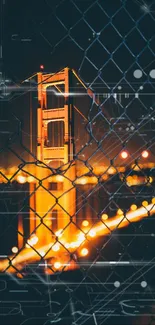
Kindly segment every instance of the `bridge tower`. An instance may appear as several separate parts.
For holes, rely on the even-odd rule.
[[[48,74],[41,72],[37,73],[38,83],[38,100],[39,106],[37,112],[37,154],[38,164],[35,169],[35,175],[38,180],[38,184],[35,189],[34,194],[30,196],[30,208],[32,208],[30,214],[30,233],[35,232],[39,239],[39,244],[44,245],[50,243],[55,231],[60,229],[64,229],[65,238],[71,236],[73,224],[70,221],[75,221],[76,203],[76,191],[72,182],[75,180],[74,143],[74,113],[72,100],[69,95],[71,84],[71,72],[69,68],[66,68],[56,74],[52,73]],[[52,91],[53,97],[57,96],[53,92],[54,88],[59,94],[62,93],[63,104],[59,107],[50,108],[48,101],[48,90],[49,86]],[[59,126],[59,133],[57,133],[55,126]],[[61,142],[57,141],[61,136]],[[56,146],[54,142],[54,138],[56,143]]]

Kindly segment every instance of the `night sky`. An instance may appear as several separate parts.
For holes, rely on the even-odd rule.
[[[40,64],[44,64],[46,71],[54,72],[61,69],[66,66],[79,70],[82,77],[89,82],[99,74],[99,69],[101,69],[101,76],[106,82],[114,83],[121,78],[121,72],[119,75],[118,68],[111,61],[107,62],[113,52],[113,58],[119,68],[122,69],[122,74],[128,72],[126,76],[128,80],[133,81],[133,71],[140,65],[144,72],[144,77],[140,81],[146,80],[145,74],[154,67],[153,61],[154,57],[154,39],[155,21],[154,12],[155,6],[154,1],[147,2],[150,13],[143,6],[143,1],[139,1],[133,0],[129,1],[111,0],[107,1],[103,0],[95,1],[84,0],[66,1],[43,0],[25,1],[14,1],[5,0],[3,7],[3,29],[2,33],[3,43],[3,49],[4,69],[9,77],[16,81],[20,80],[38,71]],[[149,8],[149,3],[153,4]],[[101,68],[105,65],[104,69]]]
[[[154,162],[155,148],[154,141],[155,119],[154,109],[155,105],[154,91],[155,87],[155,0],[92,0],[15,0],[1,0],[1,41],[3,53],[0,63],[2,73],[0,83],[0,167],[7,168],[16,165],[17,169],[21,162],[35,159],[28,152],[31,137],[29,128],[30,112],[31,104],[33,108],[34,127],[33,140],[34,155],[36,148],[36,114],[38,105],[35,78],[32,79],[32,83],[20,83],[40,70],[40,65],[44,64],[44,72],[57,72],[67,66],[75,70],[87,86],[93,90],[101,105],[97,105],[87,96],[74,98],[74,103],[89,120],[90,124],[76,113],[76,127],[75,132],[76,158],[77,162],[82,161],[84,166],[86,162],[92,165],[112,164],[116,165],[120,163],[118,156],[123,147],[131,153],[130,162],[134,160],[136,155],[148,146],[150,153],[150,160]],[[10,254],[11,247],[17,244],[17,213],[21,208],[28,191],[28,184],[21,185],[13,184],[14,194],[3,194],[4,186],[0,184],[1,188],[0,205],[0,211],[5,212],[1,215],[0,226],[0,254],[4,253],[3,242],[5,242],[5,252]],[[137,246],[136,239],[129,238],[128,233],[148,234],[154,230],[154,220],[148,224],[144,219],[137,227],[133,224],[122,233],[128,235],[119,241],[116,236],[104,251],[104,257],[110,259],[113,253],[119,259],[118,252],[124,253],[125,258],[129,258],[130,253],[136,259],[151,259],[154,255],[154,238],[150,237],[146,242],[142,236]],[[128,197],[130,190],[126,193],[126,184],[119,193],[121,198],[115,201],[113,195],[118,186],[117,181],[112,184],[107,184],[106,188],[101,186],[101,192],[94,193],[94,206],[88,208],[96,209],[96,217],[98,212],[97,210],[107,204],[109,213],[108,199],[114,207],[110,215],[114,214],[119,204],[128,209],[133,199],[139,204],[144,194],[150,199],[154,194],[154,187],[136,189],[135,193],[131,191],[132,197]],[[81,86],[74,80],[74,92],[81,92]],[[22,211],[28,215],[28,199]],[[9,181],[6,186],[8,191],[13,190]],[[124,277],[122,268],[118,277]],[[113,278],[106,274],[107,278],[113,282]],[[103,187],[106,192],[106,200],[103,192]],[[143,123],[140,129],[138,122]],[[137,128],[137,133],[131,132]],[[78,157],[78,151],[83,149]],[[26,226],[28,234],[28,220]],[[86,204],[83,210],[87,211]],[[7,151],[10,146],[12,151]],[[128,141],[124,140],[129,137]]]

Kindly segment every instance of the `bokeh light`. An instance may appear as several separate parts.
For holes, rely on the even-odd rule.
[[[135,204],[131,205],[130,210],[132,211],[136,211],[137,207],[137,206],[138,205]]]
[[[150,153],[146,150],[144,150],[141,155],[142,155],[143,158],[148,158],[149,154]]]
[[[12,246],[12,252],[16,254],[17,252],[18,254],[18,249],[15,245],[13,248]]]
[[[87,248],[83,248],[80,253],[81,256],[87,256],[89,251],[88,250]]]
[[[61,263],[59,262],[55,262],[54,265],[55,269],[59,269],[61,267]]]
[[[87,227],[89,225],[89,221],[85,220],[82,222],[82,226]]]
[[[128,155],[128,152],[126,151],[122,151],[121,154],[121,158],[123,159],[127,159]]]

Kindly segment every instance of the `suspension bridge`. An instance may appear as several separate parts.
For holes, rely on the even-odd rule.
[[[155,163],[150,161],[137,164],[133,161],[133,157],[126,163],[129,154],[127,150],[120,150],[121,159],[125,162],[116,166],[110,165],[95,166],[91,169],[90,162],[80,159],[75,150],[75,111],[86,121],[86,125],[90,126],[89,118],[84,115],[74,104],[74,94],[72,88],[72,76],[76,77],[86,91],[86,95],[90,97],[93,102],[100,107],[100,102],[91,89],[88,89],[75,72],[68,67],[57,73],[45,73],[41,72],[37,73],[37,86],[38,98],[37,121],[37,137],[35,162],[21,165],[18,173],[15,172],[15,167],[9,170],[1,169],[0,183],[5,183],[10,182],[15,180],[21,184],[29,183],[29,236],[25,243],[24,223],[21,214],[18,219],[18,247],[13,247],[13,255],[1,260],[0,263],[0,271],[5,272],[20,273],[26,264],[37,262],[40,260],[50,260],[49,274],[69,266],[74,269],[79,266],[73,255],[76,251],[81,256],[87,256],[89,252],[89,241],[93,241],[94,238],[104,236],[117,228],[127,227],[132,222],[137,222],[146,217],[151,218],[155,211],[154,198],[150,204],[145,200],[140,207],[132,205],[130,210],[125,214],[120,208],[117,214],[109,218],[107,214],[103,213],[100,221],[93,223],[88,212],[81,224],[81,227],[77,226],[76,184],[84,185],[89,184],[95,186],[110,181],[115,182],[113,177],[117,174],[119,174],[120,183],[124,183],[129,187],[141,185],[150,186],[154,181],[154,175],[131,175],[131,170],[135,172],[137,171],[150,170],[155,167]],[[59,102],[60,106],[50,108],[47,96],[50,87],[51,95],[61,99]],[[143,159],[148,158],[149,152],[144,148],[141,153]],[[34,133],[32,119],[30,119],[30,136]],[[31,140],[30,147],[30,151],[34,157],[33,150],[34,145]],[[109,115],[105,109],[105,118],[108,119]],[[77,165],[79,161],[83,163],[82,167]],[[51,262],[53,258],[55,262]],[[104,110],[102,106],[103,114]]]

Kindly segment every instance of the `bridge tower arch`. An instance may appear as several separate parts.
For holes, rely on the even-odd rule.
[[[75,179],[75,166],[74,157],[75,153],[74,142],[74,110],[72,101],[69,96],[71,83],[71,75],[70,70],[68,67],[57,73],[52,73],[48,74],[40,72],[37,74],[38,82],[38,100],[39,106],[37,110],[37,151],[38,167],[40,164],[40,168],[36,167],[36,176],[40,181],[40,186],[36,189],[35,194],[30,197],[30,209],[32,206],[35,211],[35,223],[30,219],[30,232],[35,231],[39,239],[40,244],[46,244],[50,242],[53,234],[52,223],[52,210],[57,211],[57,223],[58,229],[65,229],[65,239],[71,235],[73,225],[71,221],[75,221],[76,205],[76,191],[72,183]],[[63,95],[65,100],[60,103],[64,102],[64,106],[50,109],[47,99],[48,87],[55,87],[56,91],[61,92],[60,88],[63,84],[64,91]],[[59,124],[60,126],[61,135],[57,135],[61,137],[61,144],[54,145],[54,141],[49,143],[49,135],[50,129],[48,129],[50,123],[53,127]],[[52,162],[62,162],[62,166],[58,166],[53,175]],[[52,168],[44,168],[41,163],[45,164]],[[56,137],[56,131],[54,131],[54,137]],[[57,96],[54,93],[53,96]]]

